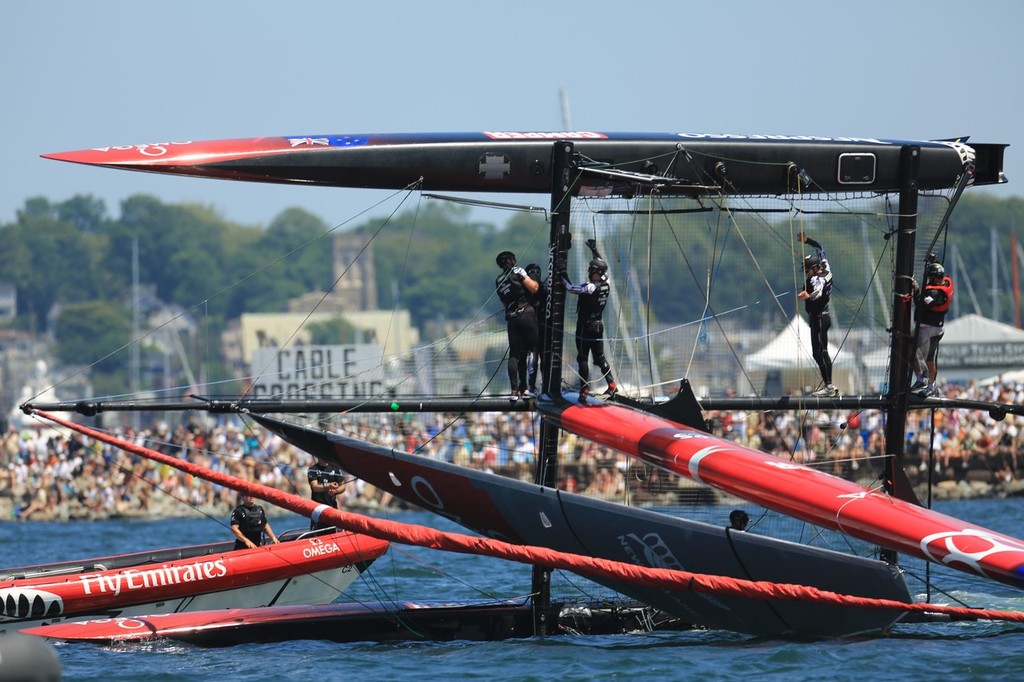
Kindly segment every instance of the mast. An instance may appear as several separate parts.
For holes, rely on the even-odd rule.
[[[1014,325],[1019,329],[1021,328],[1020,293],[1020,288],[1018,262],[1017,253],[1019,248],[1017,243],[1015,230],[1010,230],[1011,246],[1011,264],[1013,291],[1013,305]]]
[[[132,238],[132,289],[131,308],[132,342],[129,348],[129,385],[132,395],[138,395],[141,387],[141,353],[139,340],[141,337],[139,263],[139,251],[138,236]],[[141,427],[141,414],[133,413],[131,418],[133,427],[137,432]]]
[[[991,285],[992,319],[1000,322],[999,285],[999,276],[998,239],[996,233],[995,228],[990,228],[990,241]]]
[[[570,207],[573,184],[577,176],[573,142],[559,141],[553,145],[551,163],[552,182],[551,189],[551,224],[549,241],[548,292],[546,308],[544,312],[541,337],[541,370],[544,394],[551,397],[560,396],[566,290],[561,278],[567,267],[567,254],[571,244],[570,223]],[[552,488],[557,487],[558,471],[557,457],[560,429],[546,419],[541,420],[540,439],[534,483]],[[543,636],[547,634],[547,614],[550,601],[550,570],[535,565],[532,582],[535,635]]]
[[[886,492],[896,497],[919,504],[903,468],[906,421],[909,398],[909,381],[912,367],[911,358],[914,352],[915,332],[911,327],[915,243],[917,226],[918,200],[918,174],[920,163],[920,147],[910,145],[902,147],[899,166],[900,188],[899,195],[895,283],[894,281],[891,333],[891,354],[889,391],[890,405],[886,412],[884,483]],[[895,553],[887,550],[881,553],[882,559],[895,561]]]

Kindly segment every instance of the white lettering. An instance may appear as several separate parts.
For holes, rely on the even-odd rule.
[[[109,575],[95,574],[88,574],[80,577],[84,593],[89,596],[95,590],[100,593],[111,593],[116,596],[120,594],[123,585],[128,591],[218,578],[226,576],[229,571],[222,558],[215,561],[198,562],[182,566],[164,566],[157,568],[144,570],[130,569]]]
[[[491,139],[498,140],[532,140],[536,139],[547,140],[576,139],[607,139],[607,135],[602,133],[578,131],[572,132],[507,132],[485,131],[482,133]]]
[[[144,156],[156,157],[161,156],[166,154],[169,146],[187,145],[192,144],[192,141],[184,141],[180,142],[168,142],[152,143],[136,145],[127,145],[108,147],[92,148],[93,151],[107,152],[112,151],[128,151],[134,149]]]
[[[802,135],[798,136],[776,135],[749,135],[722,133],[713,134],[707,133],[676,133],[679,137],[688,139],[757,141],[761,140],[770,141],[804,141],[837,142],[889,145],[895,144],[889,141],[872,138],[840,137],[810,136]]]
[[[303,550],[303,555],[305,558],[309,558],[337,553],[342,551],[340,547],[335,543],[331,543],[312,546]]]

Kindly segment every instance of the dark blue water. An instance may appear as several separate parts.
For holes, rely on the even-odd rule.
[[[107,648],[81,644],[57,645],[66,680],[339,680],[364,679],[411,680],[436,679],[584,680],[597,679],[701,680],[890,679],[934,681],[937,677],[960,680],[1019,680],[1024,659],[1024,626],[998,622],[898,625],[890,634],[852,640],[813,642],[766,640],[720,631],[665,632],[598,637],[566,636],[485,643],[335,643],[315,640],[206,649],[172,642]],[[228,534],[220,519],[152,521],[116,521],[0,524],[4,566],[92,556],[222,539]],[[486,596],[517,596],[529,590],[529,568],[495,560],[396,546],[351,589],[346,599],[474,599]],[[1024,500],[958,501],[935,506],[941,511],[1019,537],[1024,533]],[[939,576],[942,586],[973,606],[1024,611],[1024,593],[1013,588],[948,571]],[[394,516],[398,520],[461,531],[432,515],[409,512]],[[277,530],[303,526],[300,518],[274,519]]]

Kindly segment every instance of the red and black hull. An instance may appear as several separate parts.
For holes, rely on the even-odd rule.
[[[95,148],[43,155],[56,160],[132,170],[235,180],[367,188],[398,189],[415,186],[425,190],[506,193],[550,193],[552,144],[570,140],[580,158],[579,187],[624,191],[633,184],[629,178],[603,174],[604,170],[657,178],[660,193],[694,194],[768,194],[865,191],[884,192],[900,190],[901,150],[909,145],[920,149],[917,185],[920,189],[954,188],[968,161],[974,165],[974,185],[1005,182],[1002,172],[1003,144],[968,145],[949,141],[914,141],[843,137],[669,133],[562,132],[558,133],[490,131],[462,133],[342,134],[268,137],[206,141],[174,141]]]

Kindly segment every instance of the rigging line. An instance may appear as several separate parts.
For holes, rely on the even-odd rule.
[[[959,200],[963,192],[974,176],[975,167],[972,162],[964,163],[963,171],[958,179],[957,183],[947,198],[947,208],[939,224],[935,236],[926,251],[932,252],[935,244],[940,234],[948,230],[948,222],[952,212]]]
[[[687,255],[686,251],[683,247],[678,234],[671,222],[666,217],[666,222],[669,233],[675,242],[677,249],[681,256],[697,288],[701,288],[701,284],[697,278],[690,260]],[[727,339],[726,346],[732,356],[736,361],[748,382],[750,386],[754,386],[740,359],[734,346]],[[713,307],[709,302],[706,310],[711,313],[711,319],[713,319],[723,337],[728,339],[720,320],[716,314]]]
[[[124,474],[144,483],[159,492],[205,517],[217,523],[227,530],[229,526],[219,517],[214,517],[203,509],[180,497],[163,487],[160,482],[151,481],[143,475],[137,474],[134,469],[121,464],[119,458],[111,461],[114,466]],[[53,428],[64,432],[66,438],[70,439],[69,435],[71,431],[59,424],[47,423],[45,428]],[[33,413],[29,417],[37,420],[41,423],[45,423],[40,415]],[[161,444],[160,441],[147,438],[143,442]],[[169,443],[161,443],[165,445],[172,445]]]
[[[653,339],[650,333],[652,322],[653,269],[654,259],[653,251],[654,233],[654,218],[652,214],[648,219],[647,253],[648,252],[646,281],[647,299],[644,308],[644,332],[647,348],[651,384],[657,383],[660,378],[657,371],[657,363],[653,345]],[[670,167],[676,162],[677,154],[670,163]],[[655,192],[652,190],[652,198]]]
[[[313,243],[350,223],[400,194],[408,192],[420,182],[418,181],[390,194],[386,197],[362,210],[318,236],[282,255],[235,282],[228,285],[189,308],[184,310],[137,338],[130,340],[118,348],[65,377],[60,381],[49,387],[54,389],[87,372],[97,365],[135,343],[141,342],[203,306],[208,304],[210,300],[217,298],[234,289]],[[33,397],[37,397],[49,389],[45,389]]]
[[[435,199],[463,205],[504,210],[533,213],[543,213],[546,222],[548,219],[548,210],[542,207],[481,200],[431,193],[424,193],[423,197],[429,199]]]
[[[280,352],[289,345],[292,340],[296,338],[305,325],[331,292],[329,291],[323,294],[318,301],[284,342],[279,347],[278,351],[258,373],[254,373],[256,379],[262,377],[274,361],[280,356]],[[368,241],[360,250],[357,256],[365,252],[372,240],[391,222],[397,212],[409,197],[411,193],[407,193],[403,199],[381,223]],[[356,259],[345,268],[341,275],[337,278],[331,288],[333,291],[337,284],[351,268]],[[243,392],[240,397],[244,399],[256,384],[252,383]],[[323,235],[307,243],[302,248],[323,236]],[[287,256],[294,253],[300,249],[293,249]]]
[[[625,355],[634,378],[638,386],[642,383],[642,371],[639,357],[635,350],[638,338],[646,338],[648,342],[647,354],[649,367],[653,371],[653,352],[650,346],[649,324],[652,259],[649,252],[647,260],[648,296],[645,301],[639,290],[639,283],[635,273],[635,268],[621,267],[622,277],[618,280],[628,296],[634,297],[634,308],[646,311],[647,320],[631,318],[641,329],[635,330],[626,318],[619,293],[620,287],[616,287],[611,290],[612,301],[617,315],[617,329],[626,331],[616,336],[622,343],[615,345],[616,359],[616,366],[622,367],[621,359]],[[625,200],[628,206],[632,202],[633,208],[624,214],[630,215],[629,236],[625,249],[625,258],[619,257],[616,262],[620,265],[630,260],[628,255],[633,253],[636,232],[639,224],[639,214],[648,212],[639,210],[640,196]],[[587,206],[595,217],[602,214],[598,211],[594,211],[589,202]],[[651,235],[648,234],[648,251],[651,247]],[[620,381],[625,380],[625,373],[620,371]],[[653,189],[648,201],[658,193]],[[617,232],[620,227],[616,224],[612,229]],[[631,335],[634,331],[638,331],[640,336]],[[614,339],[608,337],[609,343]]]

